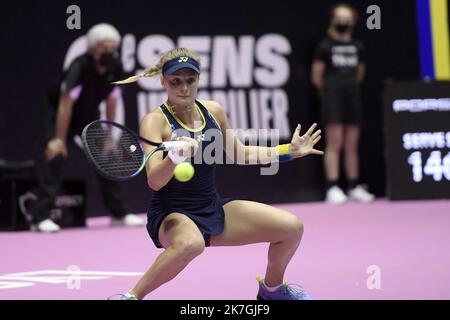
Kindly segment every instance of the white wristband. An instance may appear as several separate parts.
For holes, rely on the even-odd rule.
[[[179,164],[183,162],[187,159],[187,157],[178,155],[178,153],[173,150],[170,150],[168,153],[169,158],[171,159],[174,164]]]

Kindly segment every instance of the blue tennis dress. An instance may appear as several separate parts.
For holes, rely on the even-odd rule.
[[[194,221],[205,239],[205,245],[209,246],[210,236],[222,233],[224,226],[224,213],[223,206],[228,202],[233,200],[232,198],[222,199],[217,192],[215,185],[215,163],[211,164],[206,164],[202,156],[202,162],[197,164],[192,160],[195,171],[195,173],[191,180],[184,182],[177,181],[174,177],[163,187],[159,190],[154,192],[152,196],[147,214],[148,219],[147,226],[147,230],[155,245],[159,248],[163,247],[159,241],[158,236],[160,226],[164,218],[168,215],[175,212],[184,214]],[[200,128],[194,129],[186,127],[169,108],[166,104],[161,105],[160,108],[167,120],[172,130],[173,135],[181,130],[187,135],[195,139],[200,135],[204,135],[207,130],[215,130],[220,133],[220,139],[222,139],[220,128],[214,118],[204,106],[196,99],[195,104],[203,120]],[[209,138],[199,142],[199,153],[203,150],[210,144],[214,142],[214,138],[210,139]]]

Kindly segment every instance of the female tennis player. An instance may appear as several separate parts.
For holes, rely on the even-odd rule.
[[[187,135],[178,139],[186,140],[186,148],[175,153],[169,152],[166,157],[161,153],[156,154],[145,164],[149,187],[154,190],[148,213],[147,230],[155,245],[165,249],[133,288],[126,295],[121,295],[122,299],[142,299],[148,294],[177,275],[196,257],[202,253],[207,246],[233,246],[264,242],[270,243],[265,278],[257,278],[259,284],[258,299],[269,300],[302,300],[311,298],[306,292],[283,282],[283,278],[287,265],[299,246],[304,227],[297,217],[289,212],[264,204],[250,201],[223,199],[218,195],[215,185],[215,164],[207,164],[203,161],[194,165],[195,175],[190,181],[182,183],[172,177],[176,164],[194,155],[198,149],[204,149],[212,142],[205,139],[199,142],[193,137],[209,130],[220,130],[224,146],[231,145],[234,151],[232,158],[240,165],[255,163],[265,164],[275,161],[285,161],[311,154],[322,155],[323,151],[315,150],[314,145],[321,139],[320,130],[315,131],[316,124],[312,125],[304,135],[300,136],[300,124],[296,129],[290,144],[271,147],[244,146],[231,129],[225,112],[221,105],[214,101],[197,100],[200,70],[199,60],[196,54],[187,49],[177,48],[164,54],[157,65],[141,74],[120,82],[125,83],[133,82],[142,77],[160,76],[161,83],[168,96],[167,102],[145,116],[140,125],[140,136],[153,141],[167,141],[173,139],[173,132],[183,128]],[[145,153],[149,152],[155,147],[145,146]]]

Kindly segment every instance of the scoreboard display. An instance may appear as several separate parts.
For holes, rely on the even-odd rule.
[[[390,82],[386,84],[384,100],[384,122],[385,154],[387,173],[387,197],[394,200],[431,199],[450,198],[450,82],[432,82]]]

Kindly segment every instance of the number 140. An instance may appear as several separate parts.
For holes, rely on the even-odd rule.
[[[408,158],[408,163],[412,166],[412,170],[413,180],[416,182],[421,182],[423,178],[423,175],[432,176],[435,181],[441,181],[443,177],[450,181],[450,152],[442,158],[441,155],[441,151],[432,151],[429,156],[424,166],[423,167],[422,154],[420,151],[414,151]]]

